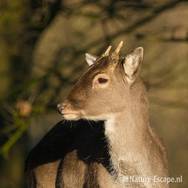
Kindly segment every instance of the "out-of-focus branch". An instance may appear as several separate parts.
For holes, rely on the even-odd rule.
[[[10,149],[13,147],[16,142],[20,139],[27,129],[29,124],[29,121],[24,119],[19,118],[15,118],[17,119],[13,121],[13,122],[17,128],[14,132],[13,134],[10,134],[9,139],[1,146],[0,151],[0,155],[1,155],[6,158]]]
[[[144,17],[139,18],[138,20],[133,23],[132,23],[124,29],[122,29],[119,31],[113,34],[109,35],[110,38],[113,39],[117,37],[125,34],[129,34],[129,33],[134,31],[139,28],[147,24],[155,18],[159,16],[162,13],[176,6],[180,3],[186,1],[184,0],[172,0],[158,7],[154,8],[150,14]],[[85,46],[85,49],[83,49],[84,51],[90,49],[94,46],[96,46],[104,40],[101,38]]]

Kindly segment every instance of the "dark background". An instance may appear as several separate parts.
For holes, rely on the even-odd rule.
[[[148,89],[150,102],[151,124],[163,140],[167,147],[169,162],[170,177],[183,176],[183,183],[171,184],[171,188],[188,188],[188,167],[187,163],[188,153],[188,82],[188,1],[184,0],[103,0],[11,0],[0,0],[0,7],[0,188],[19,188],[24,187],[24,161],[31,147],[56,123],[62,118],[56,111],[56,104],[64,98],[78,77],[87,67],[84,57],[85,51],[99,56],[109,44],[117,45],[120,40],[126,41],[122,53],[127,53],[135,47],[143,46],[145,50],[145,59],[142,74]]]

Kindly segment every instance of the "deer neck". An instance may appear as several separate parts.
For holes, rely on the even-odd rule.
[[[128,108],[125,110],[115,114],[110,117],[105,123],[105,134],[109,143],[109,151],[111,158],[112,163],[115,168],[117,169],[122,161],[127,161],[129,162],[137,157],[139,158],[139,153],[141,150],[147,143],[145,139],[148,132],[148,125],[149,125],[148,121],[149,117],[148,113],[147,106],[133,100],[134,101],[130,101]]]

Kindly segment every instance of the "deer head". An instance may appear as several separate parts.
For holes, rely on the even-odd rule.
[[[121,112],[129,108],[128,102],[130,101],[130,96],[136,96],[140,93],[137,88],[141,88],[142,82],[139,76],[140,69],[143,59],[143,48],[141,47],[136,48],[135,50],[125,56],[120,56],[120,51],[124,43],[121,41],[115,50],[111,53],[111,46],[109,46],[105,52],[99,57],[94,56],[86,53],[86,62],[88,63],[89,67],[85,74],[79,79],[69,94],[66,100],[62,103],[58,104],[58,108],[59,112],[63,115],[65,119],[74,120],[84,118],[95,120],[105,120],[109,118],[112,114]]]

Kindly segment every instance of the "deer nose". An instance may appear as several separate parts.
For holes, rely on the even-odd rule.
[[[65,107],[65,105],[61,103],[62,104],[58,104],[57,107],[59,113],[62,114],[63,114],[63,111]]]

